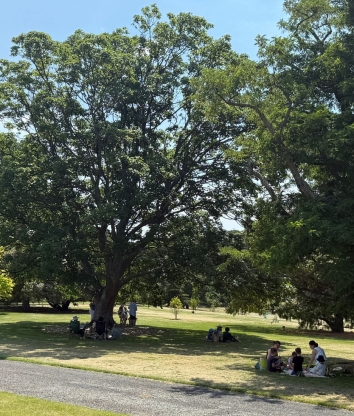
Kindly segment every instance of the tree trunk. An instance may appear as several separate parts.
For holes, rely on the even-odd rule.
[[[333,315],[335,316],[330,319],[323,319],[329,326],[332,332],[344,332],[344,319],[343,315],[338,313],[339,314]]]
[[[31,309],[30,304],[29,298],[25,298],[27,299],[23,299],[22,302],[22,307],[24,311],[29,311]]]
[[[114,325],[115,321],[113,317],[113,310],[120,287],[118,283],[121,280],[117,278],[116,279],[112,278],[113,279],[107,279],[106,286],[101,292],[101,293],[95,296],[95,306],[96,304],[93,321],[97,321],[99,317],[103,317],[103,318],[106,323],[110,327]]]
[[[71,302],[70,300],[66,300],[62,302],[62,307],[61,311],[67,311],[69,310],[69,306]]]
[[[47,299],[48,304],[53,308],[58,310],[62,312],[63,310],[64,312],[68,311],[69,307],[69,306],[71,302],[70,300],[65,300],[60,303],[54,303],[48,300]]]

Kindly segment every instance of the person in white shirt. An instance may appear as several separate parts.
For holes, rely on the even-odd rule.
[[[325,375],[327,366],[326,363],[327,360],[326,355],[323,349],[313,340],[312,339],[309,343],[310,349],[311,347],[312,352],[309,364],[308,363],[307,370],[308,370],[312,373],[316,373],[318,375]],[[311,365],[315,362],[315,367],[311,369]]]
[[[319,355],[316,361],[316,363],[315,367],[311,368],[309,372],[311,375],[316,376],[322,377],[326,375],[326,367],[327,369],[326,363],[323,356],[321,355]]]
[[[89,306],[89,311],[91,319],[92,323],[94,319],[95,310],[96,306],[94,302],[94,301],[93,299]]]
[[[130,325],[135,326],[137,318],[136,316],[137,312],[137,304],[133,301],[132,300],[129,306],[129,312],[130,316],[129,317],[129,321]]]

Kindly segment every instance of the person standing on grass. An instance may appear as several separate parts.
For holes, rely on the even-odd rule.
[[[137,310],[137,304],[132,300],[129,306],[129,312],[130,316],[129,317],[129,321],[130,325],[135,326],[137,317],[136,318]]]
[[[125,325],[128,318],[129,312],[128,314],[128,309],[126,307],[124,303],[122,303],[119,308],[118,310],[118,314],[120,321],[120,323]]]
[[[89,305],[89,311],[91,319],[91,323],[92,322],[94,318],[95,308],[96,306],[93,299]]]

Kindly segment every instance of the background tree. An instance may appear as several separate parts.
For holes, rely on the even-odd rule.
[[[183,306],[182,302],[181,301],[178,297],[175,297],[171,299],[169,305],[173,312],[176,320],[177,320],[177,316],[179,312],[179,311]]]
[[[195,81],[196,91],[195,98],[201,108],[209,114],[209,119],[225,114],[235,118],[243,117],[254,126],[253,130],[237,138],[234,151],[228,154],[235,160],[247,161],[250,175],[259,187],[259,197],[250,203],[244,213],[244,225],[249,234],[249,242],[254,264],[267,274],[281,274],[291,287],[291,296],[284,295],[284,303],[280,310],[310,323],[320,318],[326,321],[333,331],[343,331],[343,319],[353,317],[354,272],[353,233],[353,121],[353,7],[351,2],[324,0],[320,2],[309,0],[287,0],[283,6],[290,17],[279,24],[287,33],[287,37],[276,37],[270,41],[263,37],[258,37],[259,61],[252,61],[246,56],[234,54],[222,68],[208,68],[203,71],[203,76]]]
[[[5,270],[0,270],[0,299],[2,300],[6,300],[10,298],[11,298],[14,284],[12,280],[7,274]],[[0,261],[1,261],[3,257],[4,249],[3,247],[0,247]]]
[[[190,301],[190,306],[192,310],[192,311],[194,314],[197,308],[199,303],[199,299],[194,297],[192,297]]]
[[[232,175],[224,159],[224,151],[233,138],[247,128],[243,118],[236,118],[230,122],[223,116],[207,122],[203,112],[195,109],[190,99],[191,89],[189,79],[199,75],[203,67],[217,67],[230,51],[229,38],[214,40],[206,34],[211,27],[204,19],[183,13],[176,15],[169,14],[167,23],[160,21],[160,13],[154,5],[143,9],[143,15],[133,18],[138,35],[130,36],[124,28],[109,34],[93,35],[77,31],[64,42],[56,42],[45,33],[33,32],[15,37],[11,55],[21,60],[0,60],[0,118],[10,132],[1,136],[0,210],[2,243],[7,247],[19,247],[34,257],[42,280],[57,276],[64,285],[74,281],[94,295],[96,304],[96,316],[102,315],[108,323],[112,320],[113,307],[119,290],[135,279],[136,275],[127,273],[139,256],[155,241],[163,224],[177,217],[199,211],[216,218],[231,205],[238,205],[242,197],[234,191],[243,187],[246,170],[242,163],[236,166]]]
[[[9,278],[2,270],[0,273],[0,298],[1,300],[5,300],[11,298],[13,286],[13,282],[11,278]]]

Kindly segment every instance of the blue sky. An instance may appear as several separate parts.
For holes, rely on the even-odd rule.
[[[265,35],[269,38],[278,34],[277,23],[283,16],[283,0],[137,0],[11,0],[1,3],[2,20],[0,28],[0,58],[10,58],[11,37],[34,30],[48,33],[53,39],[63,41],[77,29],[92,33],[111,32],[117,28],[126,27],[133,32],[132,22],[134,14],[139,14],[142,8],[155,2],[164,16],[168,13],[190,12],[196,15],[204,17],[215,26],[209,33],[216,38],[226,34],[231,35],[234,49],[239,53],[246,53],[252,58],[256,58],[256,48],[254,44],[254,40],[257,34]],[[235,221],[223,220],[223,224],[226,229],[232,229],[239,228]]]
[[[57,40],[64,40],[77,29],[93,33],[110,32],[119,27],[133,28],[131,26],[133,15],[140,13],[142,7],[152,4],[153,0],[26,0],[3,1],[1,5],[2,19],[0,30],[0,58],[9,58],[11,38],[20,34],[33,30],[46,32]],[[163,15],[167,13],[189,12],[206,18],[215,27],[210,33],[215,37],[219,37],[225,34],[231,34],[235,50],[240,53],[246,53],[255,59],[256,55],[254,39],[257,34],[264,34],[270,37],[277,33],[277,23],[283,15],[282,8],[283,0],[155,0]]]

